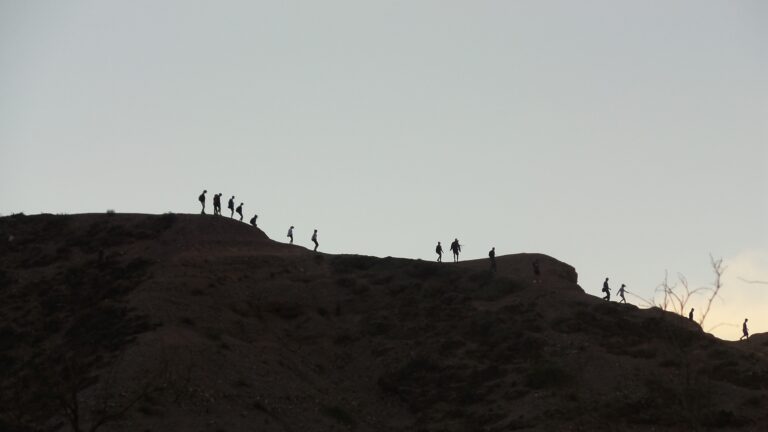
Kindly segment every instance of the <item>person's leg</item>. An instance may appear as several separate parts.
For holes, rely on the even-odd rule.
[[[315,243],[314,250],[315,251],[317,251],[317,249],[319,245],[319,243],[315,240],[313,240],[314,245]]]

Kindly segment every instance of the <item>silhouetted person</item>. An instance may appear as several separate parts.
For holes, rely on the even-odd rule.
[[[288,231],[287,236],[290,240],[290,244],[293,244],[293,240],[294,240],[293,234],[294,226],[291,226]]]
[[[257,227],[257,221],[258,215],[254,215],[250,220],[250,223],[253,227]]]
[[[206,199],[205,194],[208,192],[205,189],[199,197],[199,202],[201,203],[202,209],[201,214],[205,214],[205,203]]]
[[[228,208],[231,212],[231,213],[230,217],[233,218],[234,212],[234,208],[235,208],[234,204],[234,200],[235,196],[233,196],[229,199],[228,204]]]
[[[608,282],[609,278],[606,278],[603,284],[602,292],[606,293],[604,294],[606,295],[602,298],[605,299],[603,300],[610,301],[610,288]]]
[[[221,193],[219,193],[214,195],[213,200],[214,211],[214,215],[221,215]]]
[[[241,221],[243,220],[243,216],[242,209],[243,203],[239,203],[241,204],[237,207],[236,212],[239,216],[239,220]]]
[[[457,238],[451,243],[450,248],[451,252],[452,250],[454,262],[458,262],[461,249],[461,247]]]
[[[317,240],[317,229],[315,229],[311,239],[315,246],[314,247],[314,251],[317,251],[319,244]]]
[[[437,262],[442,262],[442,259],[443,249],[440,242],[438,242],[435,251],[437,254],[438,255]]]
[[[492,273],[496,273],[497,267],[496,268],[495,251],[495,247],[494,247],[489,251],[490,265],[490,270]]]
[[[534,280],[533,283],[536,283],[540,281],[540,277],[541,275],[539,263],[538,259],[535,259],[532,264],[534,276]]]
[[[749,335],[749,333],[747,325],[748,319],[745,318],[743,325],[743,334],[741,338],[738,340],[748,339]]]
[[[693,321],[694,319],[694,308],[691,308],[691,309],[688,316],[689,320]]]
[[[624,284],[622,284],[620,288],[617,292],[617,293],[621,298],[620,304],[621,303],[626,303],[626,300],[624,294],[626,285]]]

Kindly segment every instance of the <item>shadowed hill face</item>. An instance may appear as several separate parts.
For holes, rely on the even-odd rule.
[[[352,255],[325,255],[270,240],[260,231],[243,223],[212,216],[81,215],[0,218],[3,241],[0,247],[0,364],[0,430],[89,429],[99,424],[99,431],[164,430],[288,431],[329,430],[385,431],[628,430],[761,430],[767,427],[768,371],[761,334],[744,343],[725,343],[705,334],[692,322],[668,313],[605,302],[582,293],[573,268],[545,255],[523,254],[497,257],[498,274],[491,275],[487,259],[450,264]],[[539,260],[542,276],[534,279],[532,260]]]

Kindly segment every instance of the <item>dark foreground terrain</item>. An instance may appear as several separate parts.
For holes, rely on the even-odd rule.
[[[499,275],[489,275],[485,261],[444,264],[392,258],[319,254],[270,240],[258,230],[222,217],[171,215],[14,216],[0,220],[0,431],[513,431],[627,431],[768,430],[768,338],[760,334],[746,342],[724,342],[702,332],[696,324],[669,313],[604,302],[582,292],[574,268],[545,255],[523,254],[498,257]],[[533,284],[530,262],[540,259],[544,280]]]

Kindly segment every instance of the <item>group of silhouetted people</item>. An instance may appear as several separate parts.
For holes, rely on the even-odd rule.
[[[236,212],[239,216],[239,220],[243,221],[243,204],[242,202],[235,208],[235,196],[233,195],[228,202],[228,208],[230,211],[230,218],[233,218]],[[214,194],[213,201],[214,215],[222,216],[221,207],[221,199],[222,193]],[[198,198],[201,205],[201,214],[206,214],[205,210],[206,208],[206,196],[207,190],[204,190]],[[254,215],[249,222],[252,226],[256,227],[258,215]]]
[[[233,218],[236,212],[239,216],[239,220],[243,221],[243,204],[242,202],[235,208],[235,196],[233,195],[228,202],[228,208],[230,211],[230,218]],[[213,199],[214,215],[221,215],[221,200],[222,192],[214,195]],[[201,214],[205,215],[207,190],[204,190],[200,195],[198,199],[201,205]],[[319,243],[317,239],[317,229],[315,229],[311,238],[311,240],[314,244],[314,252],[319,247]],[[293,244],[294,237],[293,234],[294,226],[291,226],[288,231],[287,237],[291,240],[288,243]],[[257,221],[258,215],[256,214],[249,221],[250,225],[257,227]]]
[[[450,249],[453,254],[453,262],[458,262],[459,258],[459,255],[461,251],[461,246],[457,238],[450,244]],[[435,250],[438,256],[437,262],[442,262],[443,249],[440,241],[439,240]]]
[[[602,291],[605,295],[602,300],[610,301],[611,294],[611,290],[608,282],[610,278],[606,277],[605,282],[604,280]],[[621,298],[620,303],[626,303],[625,292],[626,294],[626,285],[622,284],[617,293]]]

